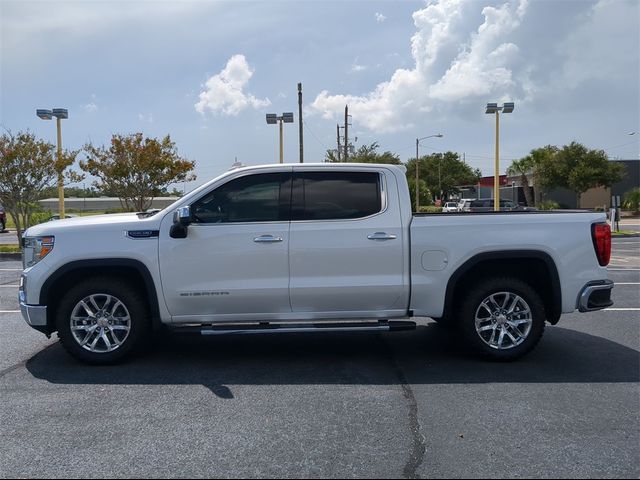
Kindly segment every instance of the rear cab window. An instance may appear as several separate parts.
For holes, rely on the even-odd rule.
[[[364,218],[380,213],[383,209],[381,174],[377,172],[324,171],[326,172],[294,172],[291,215],[291,220],[342,220]]]

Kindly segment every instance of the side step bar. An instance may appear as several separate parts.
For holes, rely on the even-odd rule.
[[[200,328],[200,335],[256,334],[312,333],[335,332],[361,332],[384,331],[399,331],[414,330],[417,323],[409,321],[381,321],[375,322],[336,323],[298,324],[275,324],[267,323],[244,325],[219,325]]]

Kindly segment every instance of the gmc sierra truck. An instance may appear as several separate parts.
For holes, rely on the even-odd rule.
[[[19,293],[20,307],[27,324],[49,336],[56,331],[67,352],[90,364],[114,363],[132,352],[161,327],[194,331],[206,335],[306,332],[394,330],[416,328],[410,317],[430,317],[442,324],[457,328],[470,347],[495,360],[515,360],[533,349],[543,335],[545,323],[556,324],[562,313],[595,311],[610,306],[613,283],[606,277],[611,248],[610,230],[602,213],[579,212],[557,213],[529,212],[467,213],[413,215],[404,167],[372,164],[287,164],[233,169],[191,192],[163,211],[83,217],[49,222],[27,229],[23,242],[23,270]]]

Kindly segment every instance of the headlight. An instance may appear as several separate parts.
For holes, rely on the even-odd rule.
[[[41,237],[27,237],[23,238],[23,266],[25,269],[33,266],[36,264],[52,251],[54,247],[54,236],[43,236]]]

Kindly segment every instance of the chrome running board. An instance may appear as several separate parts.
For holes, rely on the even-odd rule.
[[[237,324],[233,325],[220,325],[204,327],[200,329],[201,335],[224,335],[237,334],[241,335],[252,334],[270,334],[303,333],[346,332],[400,331],[414,330],[417,323],[409,321],[378,321],[380,322],[326,323],[316,323],[312,324],[308,323],[298,324],[278,324],[266,323],[241,325]]]

